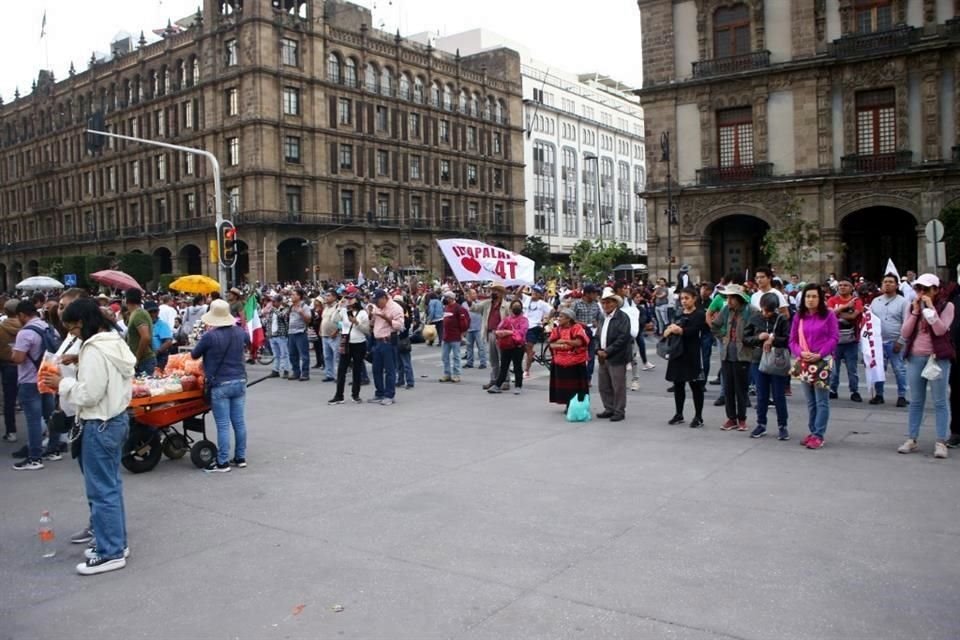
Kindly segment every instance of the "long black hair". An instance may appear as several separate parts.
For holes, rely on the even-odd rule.
[[[816,314],[821,317],[825,317],[829,312],[827,308],[826,301],[823,289],[818,283],[808,283],[803,289],[797,303],[798,311],[798,316],[803,317],[811,314],[805,304],[806,293],[809,291],[817,291],[819,298],[819,302]]]
[[[79,323],[81,328],[81,340],[86,341],[98,332],[116,330],[116,325],[105,316],[96,300],[89,298],[80,298],[67,306],[62,315],[62,322],[72,324]]]

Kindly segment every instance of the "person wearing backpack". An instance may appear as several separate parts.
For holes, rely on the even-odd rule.
[[[13,465],[14,470],[36,470],[43,469],[43,424],[53,411],[54,405],[54,396],[50,394],[40,394],[37,383],[38,372],[45,352],[56,353],[60,346],[59,335],[45,322],[39,318],[37,309],[32,301],[24,300],[17,305],[16,314],[22,326],[17,335],[13,350],[12,361],[18,366],[18,398],[26,420],[28,437],[27,458]]]
[[[438,337],[441,341],[441,355],[443,367],[443,376],[438,380],[442,383],[459,383],[461,379],[461,343],[470,325],[469,313],[458,303],[454,292],[450,291],[443,294],[443,328]]]

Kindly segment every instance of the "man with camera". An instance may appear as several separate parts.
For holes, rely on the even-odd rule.
[[[376,289],[372,296],[372,304],[368,305],[367,312],[371,319],[373,339],[373,374],[375,391],[375,397],[367,401],[387,406],[394,404],[397,375],[397,350],[399,333],[405,329],[403,308],[391,299],[383,289]]]
[[[347,369],[352,367],[352,399],[354,403],[362,403],[360,396],[361,376],[365,367],[364,358],[366,354],[367,338],[370,332],[369,317],[360,300],[358,291],[354,289],[345,294],[345,298],[339,305],[340,343],[335,395],[327,405],[343,404]]]

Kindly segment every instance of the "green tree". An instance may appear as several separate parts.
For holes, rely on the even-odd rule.
[[[520,254],[534,261],[537,268],[542,268],[548,265],[551,257],[549,245],[543,241],[541,237],[537,236],[527,236],[523,248],[520,252]]]
[[[574,246],[570,259],[575,269],[584,281],[600,282],[605,280],[616,265],[629,261],[632,254],[629,248],[623,243],[613,243],[601,245],[600,241],[593,241],[583,240]]]
[[[802,266],[812,258],[820,243],[820,226],[815,222],[802,218],[802,200],[794,197],[789,199],[779,216],[783,223],[777,228],[770,228],[762,239],[762,249],[781,275],[799,274]]]
[[[960,261],[960,204],[956,204],[943,210],[940,215],[940,219],[944,226],[944,242],[946,246],[946,263],[950,273],[951,279],[956,276],[956,268]]]

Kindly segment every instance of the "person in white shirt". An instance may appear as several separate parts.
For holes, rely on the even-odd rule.
[[[350,293],[340,304],[340,333],[341,339],[340,356],[338,364],[335,396],[327,404],[334,405],[343,404],[347,369],[352,366],[352,382],[351,395],[354,403],[361,403],[360,392],[362,374],[365,369],[364,358],[366,354],[367,337],[371,332],[368,313],[364,309],[359,297],[359,293],[355,291]]]
[[[529,378],[534,354],[534,346],[544,341],[544,324],[553,316],[553,309],[547,302],[542,299],[544,291],[542,287],[536,286],[531,289],[531,295],[523,295],[523,310],[529,326],[526,336],[525,343],[526,356],[525,357],[524,378]]]
[[[761,310],[760,303],[761,298],[767,293],[774,293],[778,298],[778,312],[786,318],[789,318],[789,303],[783,293],[773,287],[773,274],[771,270],[767,268],[758,268],[755,273],[755,280],[758,286],[758,291],[751,295],[750,306],[757,311]]]
[[[172,304],[173,300],[170,295],[163,295],[160,300],[159,311],[158,310],[159,318],[162,320],[173,330],[176,325],[176,319],[178,318],[179,314],[177,310]]]

